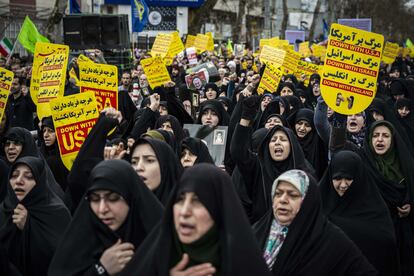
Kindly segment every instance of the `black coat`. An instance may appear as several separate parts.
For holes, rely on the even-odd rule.
[[[17,160],[11,167],[11,172],[20,164],[25,164],[30,168],[33,174],[36,184],[21,202],[19,202],[9,183],[6,197],[0,208],[0,243],[6,247],[8,257],[10,261],[24,275],[46,275],[49,264],[56,248],[58,242],[70,221],[70,215],[69,211],[58,196],[57,196],[50,187],[50,180],[45,170],[46,166],[42,159],[34,157],[24,157]],[[20,203],[27,209],[28,214],[26,222],[23,230],[19,230],[12,220],[12,216],[16,207]]]
[[[355,243],[370,262],[378,271],[380,275],[399,275],[399,268],[397,244],[393,224],[387,207],[379,192],[375,182],[366,172],[367,169],[358,154],[350,151],[342,151],[334,155],[326,172],[319,184],[322,200],[323,210],[328,219],[342,229],[348,236]],[[335,178],[348,178],[353,180],[351,185],[341,198],[333,187],[332,180]]]
[[[108,190],[120,194],[125,200],[129,207],[128,215],[122,226],[117,231],[113,231],[99,219],[92,210],[88,201],[83,197],[70,225],[65,232],[52,261],[50,266],[48,275],[52,276],[65,275],[92,275],[95,270],[94,265],[98,263],[100,258],[105,250],[115,244],[119,238],[124,242],[129,242],[133,244],[135,249],[139,248],[144,239],[161,218],[163,210],[162,206],[128,163],[122,160],[108,160],[100,163],[92,170],[88,181],[89,187],[85,195],[90,192],[96,190]]]
[[[199,264],[198,258],[187,251],[176,238],[173,213],[173,206],[182,194],[186,192],[194,192],[198,197],[201,203],[208,211],[214,221],[214,225],[218,232],[216,236],[220,255],[215,266],[221,275],[229,276],[234,275],[261,275],[265,276],[269,274],[248,222],[233,187],[229,176],[218,168],[209,164],[199,164],[185,170],[175,191],[167,204],[164,216],[161,222],[148,237],[127,266],[120,275],[144,275],[148,276],[155,275],[169,275],[169,270],[182,258],[181,253],[187,253],[194,264]]]

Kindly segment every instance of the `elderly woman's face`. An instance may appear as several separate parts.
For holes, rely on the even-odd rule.
[[[374,130],[372,136],[372,145],[376,154],[381,155],[385,154],[389,149],[391,147],[392,139],[392,134],[389,128],[381,125],[382,126],[377,126]]]
[[[185,168],[193,166],[195,162],[197,159],[197,155],[194,155],[191,151],[186,148],[185,147],[181,154],[181,158],[180,160],[183,167]]]
[[[28,166],[24,164],[21,164],[16,166],[16,167],[13,171],[10,178],[10,184],[15,193],[15,194],[19,201],[22,201],[26,196],[33,188],[36,184],[36,183],[35,179],[31,170]]]
[[[177,234],[180,241],[185,244],[188,244],[198,240],[208,232],[214,224],[214,221],[205,206],[201,202],[197,196],[194,192],[186,192],[181,195],[173,207],[174,223]]]
[[[90,206],[92,210],[100,220],[112,230],[115,231],[119,229],[125,221],[127,217],[129,211],[129,207],[127,203],[123,197],[117,193],[111,191],[105,190],[95,190],[88,194],[88,199]]]
[[[296,216],[300,209],[303,200],[300,191],[290,183],[285,181],[280,181],[276,189],[275,194],[273,198],[273,212],[274,216],[280,225],[286,226],[290,225]]]

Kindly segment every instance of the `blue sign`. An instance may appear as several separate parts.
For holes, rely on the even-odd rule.
[[[371,18],[364,18],[362,19],[338,19],[338,22],[339,24],[355,28],[371,32],[372,25],[372,21]]]
[[[204,0],[147,0],[147,4],[150,6],[164,6],[183,7],[199,7],[204,4]],[[110,5],[130,5],[130,0],[105,0],[103,4]]]

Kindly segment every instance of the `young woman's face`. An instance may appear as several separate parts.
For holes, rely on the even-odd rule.
[[[197,158],[197,156],[195,155],[190,151],[186,148],[183,149],[181,156],[181,163],[184,168],[190,167],[193,166]]]
[[[43,136],[45,143],[46,146],[51,146],[55,143],[56,139],[56,134],[54,130],[48,127],[44,127],[43,130]]]
[[[264,111],[268,104],[271,102],[272,98],[268,96],[267,96],[263,97],[263,98],[261,102],[261,110]]]
[[[174,134],[174,132],[172,128],[171,122],[169,121],[164,122],[161,126],[161,129],[167,131],[168,131]]]
[[[205,94],[206,94],[206,98],[209,100],[211,99],[215,99],[217,96],[217,92],[211,88],[208,88],[208,89]]]
[[[214,111],[211,109],[206,109],[203,113],[201,119],[201,120],[202,125],[209,125],[210,127],[214,127],[218,125],[219,121],[219,118],[215,111]]]
[[[198,198],[196,194],[192,192],[183,193],[173,207],[174,223],[177,234],[180,241],[185,244],[188,244],[198,240],[208,232],[214,224],[214,221],[208,211]]]
[[[376,154],[381,155],[385,154],[389,149],[391,147],[392,139],[392,134],[389,128],[385,126],[377,126],[374,130],[372,136],[372,145]]]
[[[111,191],[105,190],[96,190],[88,194],[88,199],[90,206],[92,210],[100,220],[112,230],[115,231],[119,229],[125,221],[127,217],[129,211],[129,207],[127,203],[123,197],[117,193]]]
[[[19,156],[23,149],[23,144],[17,141],[7,140],[5,143],[4,149],[6,156],[7,160],[11,163],[13,163]]]
[[[300,191],[293,186],[293,185],[288,182],[284,181],[280,181],[276,189],[275,194],[273,200],[273,213],[275,218],[276,218],[280,225],[286,226],[290,225],[296,216],[300,209],[303,200]]]
[[[305,120],[299,120],[295,125],[295,129],[296,133],[299,138],[303,138],[307,135],[312,131],[312,128],[309,122]]]
[[[332,183],[334,188],[338,194],[338,195],[342,197],[349,188],[351,185],[353,181],[353,179],[342,178],[338,179],[340,178],[336,179],[332,179]]]
[[[18,164],[12,173],[10,179],[10,184],[16,195],[19,201],[22,201],[26,196],[33,188],[36,184],[36,182],[31,170],[27,165],[23,164]]]
[[[281,96],[293,96],[294,93],[293,92],[289,87],[285,86],[286,87],[283,87],[280,93]]]
[[[131,164],[133,168],[150,190],[154,190],[160,185],[161,181],[161,175],[160,166],[156,155],[152,147],[148,144],[140,144],[134,149],[131,160]]]
[[[275,116],[276,117],[271,117],[266,121],[265,126],[266,129],[270,129],[277,125],[283,126],[283,124],[280,118],[279,118]]]
[[[402,107],[397,109],[398,113],[401,118],[403,118],[407,117],[410,113],[410,109],[406,106],[402,106]]]
[[[269,143],[269,150],[271,157],[274,161],[282,161],[287,159],[290,153],[290,143],[289,139],[287,135],[284,131],[278,130],[273,135]]]

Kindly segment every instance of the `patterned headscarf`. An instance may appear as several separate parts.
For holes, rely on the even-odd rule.
[[[275,217],[272,222],[270,231],[268,239],[265,245],[265,251],[263,256],[270,270],[271,270],[276,260],[278,254],[288,233],[288,226],[283,226],[279,224]],[[302,201],[305,197],[310,183],[309,178],[304,171],[300,170],[289,170],[279,176],[274,182],[272,188],[272,198],[274,198],[277,187],[281,181],[287,182],[293,185],[301,194]]]

